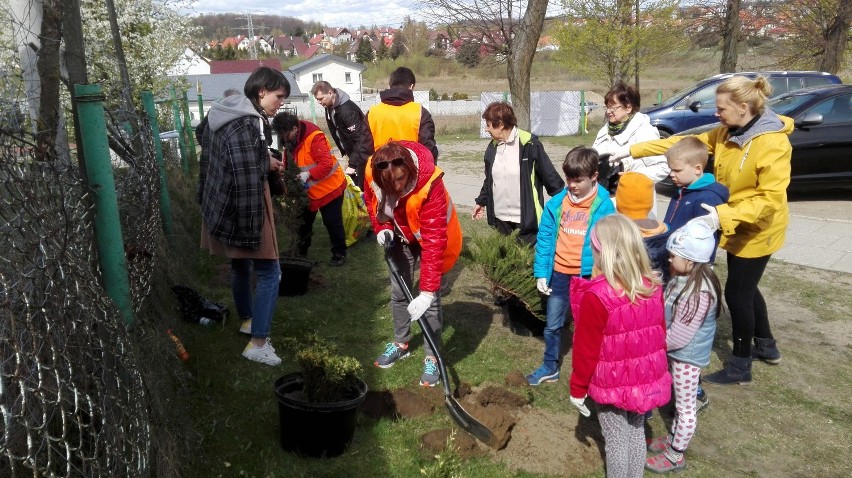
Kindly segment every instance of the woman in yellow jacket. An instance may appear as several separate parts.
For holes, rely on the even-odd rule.
[[[710,214],[699,218],[722,232],[720,247],[727,252],[728,277],[725,287],[725,297],[732,319],[733,354],[722,370],[704,377],[707,382],[719,384],[747,383],[751,381],[751,365],[753,357],[775,365],[782,359],[770,329],[766,304],[757,286],[771,255],[783,247],[789,216],[786,190],[790,180],[791,157],[792,149],[788,137],[794,128],[792,119],[778,115],[765,107],[765,101],[772,91],[765,77],[753,79],[736,75],[723,82],[716,90],[717,115],[721,124],[717,128],[697,136],[715,157],[714,173],[717,180],[730,190],[729,202],[716,207],[704,206]],[[675,137],[635,144],[627,150],[617,152],[615,160],[629,155],[635,158],[661,154],[683,137]]]

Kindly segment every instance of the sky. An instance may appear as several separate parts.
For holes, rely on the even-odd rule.
[[[194,0],[192,14],[238,13],[269,14],[294,17],[307,21],[317,21],[324,25],[337,27],[382,26],[400,26],[408,15],[416,18],[414,0],[291,0],[287,1],[275,0],[250,0],[242,2],[231,0]]]

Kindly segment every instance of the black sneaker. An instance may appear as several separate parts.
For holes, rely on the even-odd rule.
[[[341,266],[345,264],[346,260],[346,255],[334,255],[331,260],[330,263],[331,266]]]

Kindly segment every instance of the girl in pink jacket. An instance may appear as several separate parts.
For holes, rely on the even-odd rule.
[[[666,327],[660,277],[653,270],[639,230],[634,222],[622,215],[616,214],[600,219],[590,233],[595,267],[592,280],[574,278],[570,291],[575,327],[570,386],[571,402],[587,417],[590,413],[584,402],[588,395],[598,404],[598,416],[605,441],[607,477],[642,477],[646,458],[646,444],[644,432],[644,413],[652,409],[664,405],[670,400],[672,379],[668,371],[666,352]]]

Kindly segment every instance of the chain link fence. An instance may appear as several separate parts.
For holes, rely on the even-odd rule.
[[[106,295],[94,230],[94,190],[87,183],[80,145],[76,144],[74,125],[67,90],[61,103],[59,140],[45,147],[45,132],[28,114],[39,106],[40,98],[26,92],[27,79],[21,69],[7,63],[0,66],[0,199],[0,330],[0,477],[62,476],[108,477],[177,476],[178,467],[161,450],[180,448],[182,438],[168,428],[164,404],[170,392],[163,391],[178,373],[169,370],[176,360],[165,337],[154,323],[151,300],[154,282],[163,269],[164,239],[160,210],[160,174],[151,129],[145,114],[107,101],[105,118],[121,226],[134,324],[130,329],[122,312]],[[181,174],[176,145],[165,144],[166,166],[171,174]],[[159,108],[159,115],[171,119],[167,103]]]

